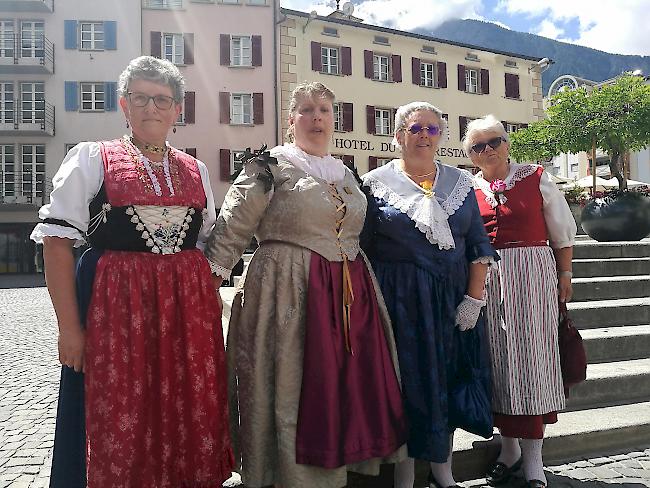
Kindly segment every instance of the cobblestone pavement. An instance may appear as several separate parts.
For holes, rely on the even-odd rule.
[[[56,320],[46,288],[0,288],[0,488],[42,488],[48,486],[59,377],[60,372],[56,350]],[[636,488],[650,487],[650,438],[647,445],[622,453],[611,453],[602,456],[547,468],[549,486],[555,488],[588,488],[611,487]],[[473,480],[462,484],[469,488],[484,486],[485,480]],[[517,478],[503,488],[521,488],[525,482]],[[234,478],[225,486],[236,486],[238,480]]]

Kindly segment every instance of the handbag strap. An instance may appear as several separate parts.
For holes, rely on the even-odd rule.
[[[568,318],[568,312],[566,304],[566,302],[562,302],[560,301],[558,302],[559,312],[559,321],[560,325],[567,322]]]

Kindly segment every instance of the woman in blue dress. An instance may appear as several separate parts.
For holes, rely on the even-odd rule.
[[[474,357],[475,383],[487,401],[480,405],[481,414],[490,423],[489,385],[490,372],[481,314],[487,267],[498,258],[486,235],[474,192],[472,176],[466,171],[444,165],[435,160],[435,154],[446,127],[441,111],[429,103],[413,102],[399,108],[396,113],[394,144],[401,149],[402,156],[364,175],[363,182],[368,191],[370,203],[362,242],[375,270],[393,324],[401,373],[405,410],[409,424],[408,459],[395,466],[395,488],[414,488],[414,458],[431,462],[430,484],[435,487],[447,488],[456,485],[451,470],[451,458],[454,428],[468,428],[457,420],[464,417],[463,405],[453,401],[461,360],[469,353]]]

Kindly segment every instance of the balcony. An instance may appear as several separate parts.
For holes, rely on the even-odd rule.
[[[4,110],[0,111],[0,135],[6,136],[35,135],[45,135],[54,136],[55,132],[55,107],[52,105],[43,101],[37,101],[34,108],[11,110]],[[20,107],[20,100],[13,100],[13,107]]]
[[[142,4],[143,8],[151,9],[176,10],[183,8],[183,0],[142,0]]]
[[[0,0],[0,11],[5,12],[33,12],[52,13],[54,10],[54,0]]]
[[[39,208],[47,202],[43,196],[35,196],[31,195],[20,195],[12,196],[0,195],[0,205],[3,211],[12,210],[27,210],[37,208]]]
[[[11,33],[5,33],[0,36],[0,74],[54,74],[54,45],[43,35],[26,37]]]

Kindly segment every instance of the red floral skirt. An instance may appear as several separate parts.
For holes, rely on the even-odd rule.
[[[221,313],[211,279],[209,265],[199,249],[164,256],[139,252],[106,251],[98,262],[87,321],[85,378],[88,488],[141,488],[218,488],[230,476],[234,463],[228,427],[225,356],[221,323]]]

